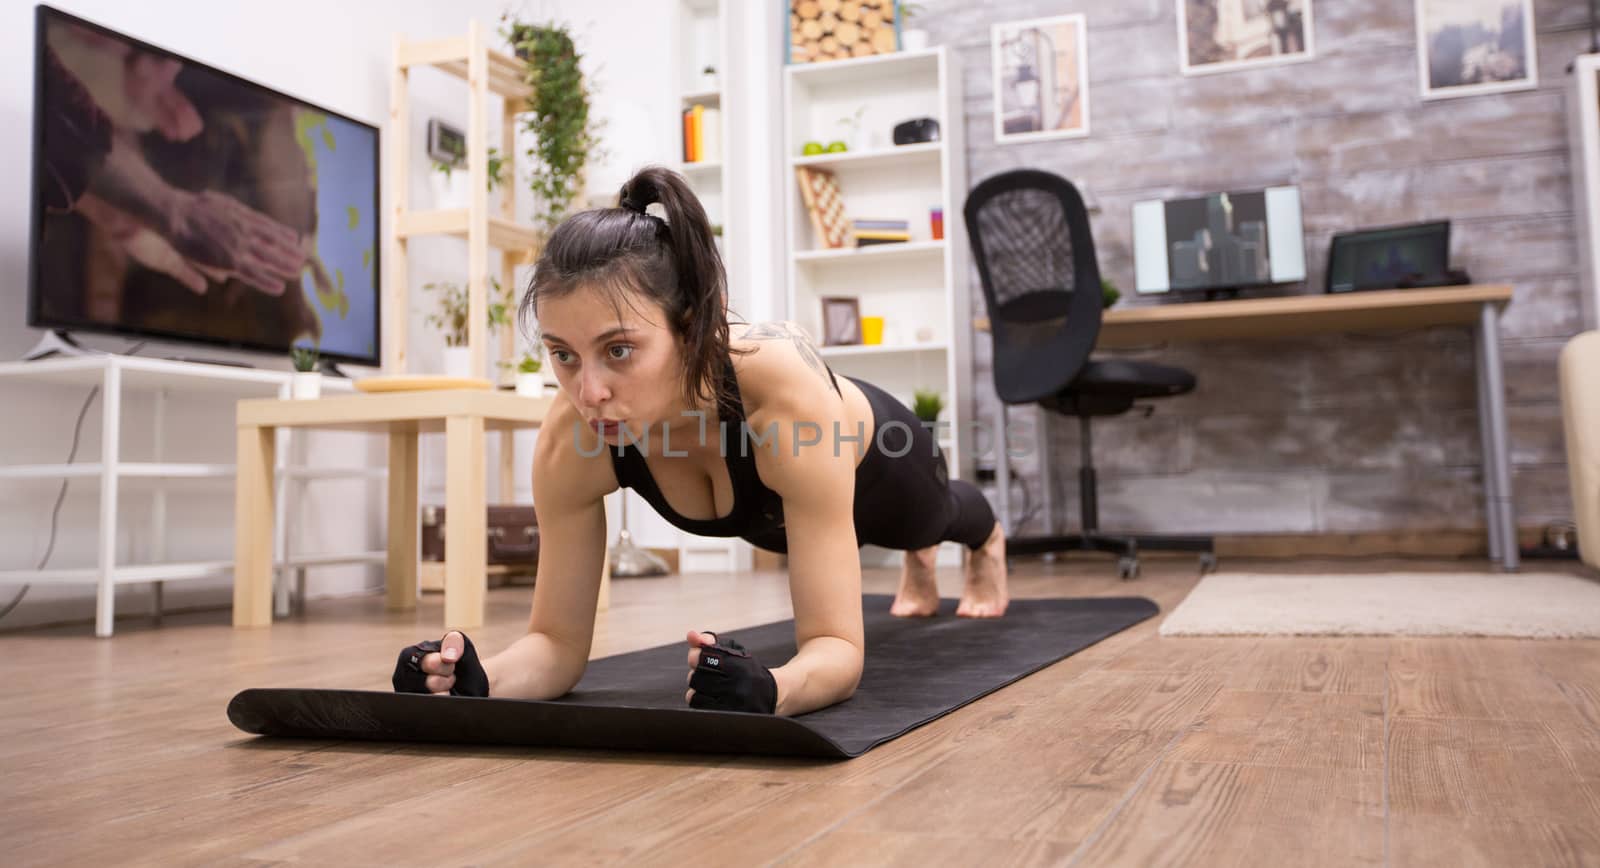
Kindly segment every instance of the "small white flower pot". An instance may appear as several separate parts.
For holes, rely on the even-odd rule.
[[[448,346],[444,349],[443,356],[444,372],[446,376],[462,378],[472,377],[472,364],[471,349],[467,347],[460,347]]]
[[[321,373],[317,371],[305,372],[296,371],[292,375],[290,386],[290,393],[291,399],[300,400],[316,399],[320,397]]]
[[[929,33],[921,29],[905,29],[901,33],[902,51],[917,51],[926,49],[929,45]]]
[[[429,173],[429,183],[433,194],[434,208],[442,210],[468,208],[468,173],[465,167],[451,171],[447,178],[444,173],[434,170]]]
[[[520,396],[537,398],[544,396],[544,386],[543,375],[538,372],[530,373],[518,372],[515,379],[515,392]]]

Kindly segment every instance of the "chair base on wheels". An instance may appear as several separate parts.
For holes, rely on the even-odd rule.
[[[1118,575],[1125,580],[1137,577],[1139,573],[1139,554],[1140,550],[1159,551],[1190,551],[1199,553],[1201,574],[1215,570],[1216,562],[1213,537],[1195,536],[1117,534],[1091,532],[1080,534],[1007,538],[1006,551],[1008,556],[1074,551],[1100,551],[1118,555]]]

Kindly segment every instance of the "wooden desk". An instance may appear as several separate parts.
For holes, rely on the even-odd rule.
[[[271,626],[275,428],[290,427],[386,433],[389,437],[389,503],[386,584],[388,609],[414,610],[417,597],[418,524],[418,436],[424,432],[446,434],[446,505],[450,518],[445,527],[445,630],[481,628],[486,584],[485,432],[540,426],[552,401],[484,389],[362,394],[307,400],[250,399],[237,402],[238,459],[235,532],[235,575],[233,621],[235,627]],[[600,605],[606,607],[608,583],[603,578]]]
[[[1256,298],[1119,308],[1105,312],[1097,344],[1100,349],[1144,347],[1174,341],[1270,339],[1333,332],[1411,328],[1453,324],[1474,326],[1478,382],[1478,409],[1484,466],[1486,522],[1491,559],[1510,571],[1519,566],[1499,336],[1499,313],[1514,297],[1511,285],[1479,285]],[[979,331],[990,330],[987,317],[974,320]]]

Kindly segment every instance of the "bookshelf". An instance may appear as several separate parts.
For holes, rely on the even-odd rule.
[[[428,41],[411,41],[398,34],[394,36],[391,76],[389,138],[389,180],[384,193],[391,218],[387,224],[385,306],[384,373],[407,374],[407,322],[410,306],[407,242],[417,237],[442,235],[466,239],[469,255],[467,286],[469,301],[467,345],[472,351],[472,377],[490,377],[486,354],[488,338],[485,320],[491,249],[501,251],[501,285],[514,286],[514,265],[531,261],[541,239],[536,228],[515,221],[513,196],[509,190],[501,197],[500,215],[492,214],[487,191],[490,111],[500,110],[500,139],[493,143],[504,157],[503,177],[515,179],[515,115],[523,110],[533,90],[524,81],[524,64],[515,57],[494,49],[480,21],[471,20],[466,35]],[[411,208],[408,181],[411,162],[409,78],[413,69],[430,66],[464,80],[467,86],[468,118],[466,141],[470,203],[468,208],[421,210]],[[515,345],[510,325],[500,328],[499,351],[502,362],[512,358]]]
[[[821,301],[825,296],[857,298],[861,316],[882,316],[885,321],[883,344],[820,347],[822,355],[836,372],[873,382],[910,406],[918,389],[936,390],[946,399],[939,439],[949,461],[951,478],[971,478],[971,344],[966,249],[960,210],[966,188],[959,68],[957,58],[941,46],[932,49],[786,66],[783,96],[788,317],[819,338],[824,334]],[[827,170],[835,175],[847,218],[907,221],[910,241],[864,247],[828,248],[820,241],[794,175],[800,166]],[[917,117],[932,117],[940,123],[940,141],[895,146],[891,140],[894,125]],[[859,131],[847,152],[802,156],[804,143],[851,139],[851,130],[839,121],[860,112]],[[943,209],[943,238],[934,239],[930,217],[931,208]]]
[[[722,229],[717,242],[730,278],[730,306],[739,313],[747,309],[748,289],[731,279],[736,272],[735,258],[739,251],[739,228],[729,215],[733,161],[726,132],[730,99],[726,84],[731,73],[726,64],[738,54],[733,48],[730,14],[738,0],[676,0],[672,65],[674,80],[674,130],[679,132],[658,161],[682,174],[703,206],[712,225]],[[625,509],[629,530],[637,543],[653,549],[671,545],[678,550],[678,572],[727,571],[750,567],[751,547],[737,539],[701,537],[678,530],[659,517],[645,501],[632,491],[621,491],[617,508]],[[690,160],[681,135],[684,112],[701,105],[703,151],[698,160]],[[703,71],[707,65],[715,67],[715,79],[708,78]]]
[[[487,307],[492,251],[499,251],[499,285],[515,288],[515,266],[534,262],[542,239],[540,230],[515,218],[516,147],[517,117],[535,91],[525,82],[525,64],[515,56],[492,48],[490,37],[480,20],[472,19],[464,35],[425,41],[409,40],[397,32],[392,40],[386,182],[383,200],[390,213],[386,226],[383,297],[383,373],[391,375],[409,374],[407,353],[408,321],[412,306],[408,249],[410,240],[433,235],[464,238],[468,249],[467,290],[468,298],[467,341],[473,378],[497,379],[488,361]],[[413,153],[410,81],[414,69],[432,67],[464,81],[468,120],[466,130],[468,207],[456,209],[413,209],[409,181]],[[498,498],[511,503],[514,490],[514,431],[499,432]],[[492,213],[487,187],[491,143],[503,156],[502,176],[508,186],[500,197],[499,214]],[[509,322],[501,326],[495,336],[500,363],[509,363],[515,354],[515,334]],[[499,112],[498,140],[490,139],[491,113]]]
[[[688,181],[704,207],[713,225],[723,227],[718,243],[729,272],[734,272],[730,258],[738,249],[732,238],[737,230],[729,225],[728,212],[730,162],[728,153],[727,116],[727,62],[735,55],[730,49],[729,11],[723,5],[735,0],[678,0],[677,49],[674,63],[678,95],[676,109],[681,124],[685,112],[701,107],[701,154],[691,162],[681,140],[674,143],[674,166]],[[742,309],[742,299],[734,300],[731,295],[744,289],[730,285],[730,302],[736,310]],[[708,65],[714,68],[715,74],[709,77],[704,71]]]

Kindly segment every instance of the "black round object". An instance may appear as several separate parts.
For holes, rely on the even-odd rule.
[[[935,118],[923,117],[905,121],[896,125],[893,129],[893,144],[898,145],[939,141],[940,136],[939,123]]]

